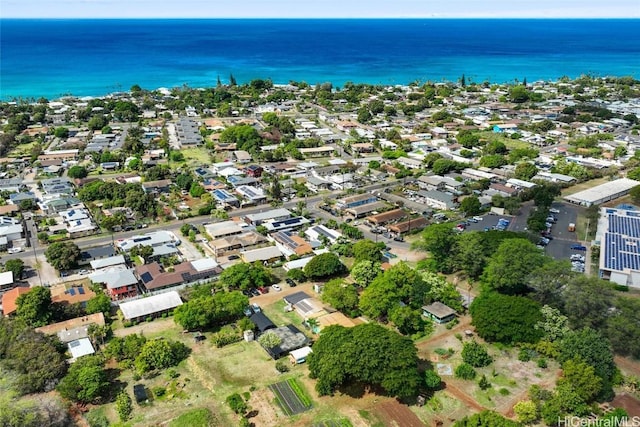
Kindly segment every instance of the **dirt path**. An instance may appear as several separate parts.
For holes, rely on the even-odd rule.
[[[282,423],[278,421],[278,415],[274,408],[274,404],[272,404],[273,396],[272,392],[267,389],[260,390],[257,390],[252,393],[249,401],[250,413],[251,414],[250,421],[257,426],[266,426],[264,427],[281,425]]]
[[[617,366],[628,374],[635,376],[640,377],[640,362],[633,361],[628,358],[623,357],[619,356],[615,356],[614,360]]]
[[[402,404],[395,400],[390,400],[374,407],[375,412],[383,421],[386,427],[424,427],[424,423],[405,405]]]
[[[480,412],[485,409],[484,407],[479,404],[471,397],[462,391],[457,387],[450,382],[446,382],[444,390],[450,395],[464,404],[469,408]]]
[[[123,337],[128,335],[141,333],[146,334],[160,332],[168,329],[177,327],[173,319],[174,318],[166,318],[162,319],[155,319],[150,322],[146,322],[130,327],[121,329],[117,329],[113,332],[114,336]]]
[[[464,332],[464,330],[469,329],[471,319],[467,316],[462,318],[462,321],[452,329],[448,330],[444,333],[434,336],[425,341],[421,342],[416,345],[419,351],[428,349],[429,346],[435,342],[445,339],[458,333]]]

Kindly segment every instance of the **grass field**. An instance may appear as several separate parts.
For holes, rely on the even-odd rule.
[[[183,149],[179,151],[185,156],[186,162],[191,165],[196,165],[209,164],[212,162],[209,150],[204,147],[195,147],[193,148]]]
[[[190,411],[183,414],[169,423],[169,427],[207,427],[215,425],[215,419],[211,411],[205,408],[198,408]]]

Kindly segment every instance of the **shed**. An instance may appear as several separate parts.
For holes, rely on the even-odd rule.
[[[86,338],[82,338],[68,342],[68,349],[72,356],[71,360],[72,362],[83,356],[88,355],[94,354],[95,350],[89,338],[84,337]]]
[[[170,291],[168,292],[120,304],[120,308],[124,316],[124,320],[140,320],[144,319],[148,316],[154,316],[171,310],[183,304],[179,294],[175,291]]]
[[[134,397],[135,397],[137,403],[141,403],[146,401],[148,398],[146,391],[146,390],[143,384],[135,384],[133,388]]]
[[[291,351],[289,355],[291,360],[292,364],[300,364],[305,362],[307,357],[312,351],[311,347],[307,346],[306,346],[299,349]]]
[[[427,306],[422,306],[423,314],[424,316],[429,318],[440,324],[446,323],[454,319],[456,314],[455,310],[440,302],[435,302]]]
[[[259,332],[262,333],[270,329],[275,329],[276,327],[274,323],[265,315],[261,312],[257,312],[250,316],[250,320],[255,324]]]

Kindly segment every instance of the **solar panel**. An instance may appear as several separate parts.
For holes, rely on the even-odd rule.
[[[153,280],[153,279],[152,275],[148,272],[146,272],[141,275],[141,279],[142,279],[144,283],[147,283]]]
[[[80,342],[78,341],[71,341],[68,345],[70,346],[68,347],[74,348],[80,346]]]
[[[73,287],[69,289],[69,294],[73,296],[75,295],[75,287],[74,289]]]
[[[78,288],[78,291],[80,295],[84,295],[85,293],[85,291],[83,287],[79,287],[81,288]]]

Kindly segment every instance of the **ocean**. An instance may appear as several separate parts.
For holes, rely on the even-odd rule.
[[[283,84],[292,81],[304,81],[311,84],[330,82],[339,87],[347,82],[377,84],[406,84],[417,81],[456,81],[463,75],[474,81],[503,82],[549,80],[591,74],[597,76],[633,76],[640,79],[640,20],[492,19],[333,19],[169,20],[27,20],[1,19],[0,26],[0,99],[45,97],[51,99],[70,94],[78,96],[99,96],[128,89],[135,83],[146,89],[183,86],[198,87],[215,86],[218,78],[226,84],[232,74],[239,84],[260,78]]]

